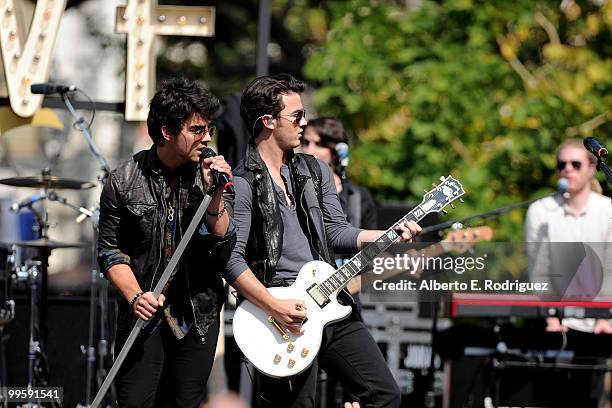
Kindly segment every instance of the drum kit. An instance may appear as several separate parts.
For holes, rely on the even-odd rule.
[[[12,204],[11,211],[18,212],[25,207],[31,210],[35,218],[34,229],[39,238],[31,240],[17,240],[10,242],[0,242],[0,252],[4,253],[4,262],[0,263],[0,284],[3,285],[0,302],[0,388],[6,393],[6,387],[16,385],[7,383],[6,360],[3,331],[15,319],[15,297],[13,292],[18,288],[24,289],[29,305],[27,387],[40,387],[49,386],[44,344],[48,278],[48,259],[53,250],[84,247],[84,244],[56,241],[48,237],[49,224],[47,207],[44,201],[56,201],[77,211],[80,217],[89,217],[94,227],[94,243],[96,238],[98,211],[84,208],[70,203],[67,199],[57,193],[61,190],[82,190],[94,187],[95,183],[52,176],[46,168],[39,176],[17,177],[0,179],[0,184],[24,188],[36,188],[40,190],[39,194],[19,203]],[[89,345],[81,348],[88,359],[87,377],[89,394],[94,375],[96,356],[94,342],[97,308],[102,304],[106,305],[107,296],[105,283],[101,283],[94,256],[92,262]],[[105,349],[100,351],[99,356],[106,355],[106,342],[104,333],[98,333],[102,339],[98,345]],[[30,254],[29,258],[19,263],[17,254]],[[38,407],[36,401],[29,401],[27,407]],[[99,318],[105,319],[105,311],[101,309]],[[96,304],[96,294],[100,301]]]

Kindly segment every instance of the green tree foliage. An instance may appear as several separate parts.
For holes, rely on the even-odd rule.
[[[377,199],[420,200],[423,189],[439,176],[451,173],[462,181],[468,193],[465,203],[453,213],[453,217],[484,211],[539,196],[554,189],[555,148],[568,137],[596,136],[604,142],[612,129],[612,1],[601,0],[575,1],[491,1],[463,0],[406,2],[353,0],[344,2],[330,2],[326,24],[331,28],[305,66],[305,75],[319,86],[314,100],[319,113],[338,116],[355,137],[350,176],[373,190]],[[524,211],[516,210],[499,219],[498,239],[522,240]],[[411,10],[406,4],[418,4]]]

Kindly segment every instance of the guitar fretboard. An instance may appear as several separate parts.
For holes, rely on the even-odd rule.
[[[428,212],[424,211],[420,205],[416,207],[382,234],[374,241],[370,243],[335,272],[327,279],[318,285],[322,293],[329,297],[329,296],[345,287],[351,279],[357,275],[374,260],[373,259],[388,248],[397,241],[400,237],[396,229],[400,224],[411,221],[419,222]]]

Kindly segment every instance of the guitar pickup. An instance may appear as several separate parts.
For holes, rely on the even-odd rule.
[[[319,286],[315,283],[307,289],[307,292],[316,303],[322,308],[328,303],[330,302],[329,297],[324,294]]]

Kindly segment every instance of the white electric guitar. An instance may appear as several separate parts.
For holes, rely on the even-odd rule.
[[[319,352],[324,327],[329,324],[346,318],[351,312],[351,307],[342,305],[336,299],[337,293],[341,290],[378,255],[398,240],[400,236],[396,230],[399,224],[409,221],[417,222],[430,213],[438,212],[466,193],[460,183],[450,176],[441,178],[442,183],[426,193],[421,203],[336,271],[328,262],[312,261],[305,264],[301,269],[294,283],[288,287],[279,287],[267,288],[273,296],[280,299],[302,299],[307,307],[307,319],[303,325],[304,332],[300,334],[291,333],[275,321],[273,317],[248,300],[241,302],[234,314],[233,323],[233,333],[237,344],[248,360],[261,372],[272,377],[286,377],[299,374],[310,366]]]

